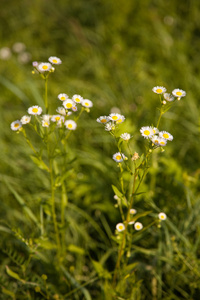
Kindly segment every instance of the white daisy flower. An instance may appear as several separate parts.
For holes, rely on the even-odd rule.
[[[165,213],[162,212],[158,214],[159,219],[162,220],[166,220],[167,217]]]
[[[60,114],[64,116],[66,115],[66,112],[64,107],[59,107],[56,109],[56,113],[57,111],[59,115]]]
[[[159,137],[158,142],[159,140],[159,146],[166,146],[167,142],[168,141],[164,138]]]
[[[69,111],[67,112],[67,116],[69,116],[73,114],[71,113],[73,112]]]
[[[120,232],[124,230],[125,230],[125,225],[123,223],[119,223],[116,225],[116,229]]]
[[[144,126],[146,127],[142,127],[140,130],[141,133],[144,138],[150,138],[154,135],[154,131],[152,127],[148,126]]]
[[[158,134],[159,132],[159,130],[155,127],[151,127],[152,131],[153,129],[153,134]]]
[[[135,230],[139,230],[138,231],[142,229],[143,227],[142,223],[138,222],[137,221],[134,225]]]
[[[109,122],[110,118],[109,120],[108,116],[100,116],[99,119],[98,117],[96,121],[99,123],[103,123],[104,124],[108,122]]]
[[[19,130],[22,126],[22,122],[18,120],[15,121],[10,124],[12,125],[10,125],[12,130],[15,131]]]
[[[72,111],[76,112],[78,109],[76,105],[73,105],[72,107]]]
[[[50,125],[50,121],[48,120],[44,120],[43,118],[42,122],[42,126],[45,127],[49,127]]]
[[[53,122],[57,122],[61,120],[62,121],[64,121],[64,117],[60,115],[53,115],[51,118],[52,123]]]
[[[58,96],[58,99],[62,101],[64,101],[68,99],[68,95],[64,93],[60,93]]]
[[[91,100],[86,99],[82,100],[82,104],[81,102],[82,106],[87,107],[89,108],[93,106],[93,104]]]
[[[72,120],[66,120],[64,124],[65,125],[67,129],[71,130],[75,130],[77,126],[76,122]]]
[[[126,159],[125,155],[122,153],[118,152],[113,155],[113,159],[117,162],[121,162]]]
[[[33,106],[29,108],[28,109],[28,113],[32,115],[40,115],[42,112],[42,108],[36,105],[37,106]]]
[[[52,57],[48,57],[50,58],[48,59],[50,63],[55,64],[57,65],[62,63],[61,59],[57,57],[53,56],[50,56]]]
[[[63,104],[64,108],[68,110],[69,109],[71,109],[74,105],[74,101],[70,99],[68,99],[64,101]]]
[[[118,124],[119,124],[123,122],[124,122],[125,118],[123,115],[120,115],[119,119],[115,122]]]
[[[130,140],[131,136],[129,133],[124,133],[120,135],[121,138],[126,141]]]
[[[39,65],[38,63],[37,70],[40,72],[46,72],[51,70],[52,66],[50,63],[40,63]]]
[[[108,123],[106,123],[105,126],[105,130],[107,131],[111,131],[115,129],[115,126],[110,122]]]
[[[171,141],[173,140],[173,136],[169,133],[165,131],[160,131],[159,134],[160,137],[165,139]]]
[[[122,116],[120,114],[116,113],[112,113],[108,116],[109,120],[114,121],[119,121],[117,120],[121,119]]]
[[[184,90],[178,89],[174,89],[172,92],[173,96],[177,97],[178,99],[176,100],[180,100],[182,97],[186,96],[186,92]]]
[[[137,210],[132,208],[131,210],[130,208],[130,214],[132,214],[133,215],[137,213]]]
[[[22,117],[20,121],[21,121],[22,124],[28,124],[31,120],[31,116],[26,116],[26,115]]]
[[[47,114],[45,114],[41,116],[42,120],[48,122],[50,121],[51,115]]]
[[[161,86],[157,86],[152,89],[153,92],[158,94],[162,94],[166,92],[166,88]]]
[[[151,139],[152,143],[155,145],[159,145],[159,141],[160,139],[158,135],[154,135]]]
[[[75,94],[74,96],[73,94],[72,100],[77,103],[80,103],[81,104],[83,100],[83,97],[79,95]]]
[[[173,101],[174,99],[174,97],[169,93],[164,93],[164,95],[163,95],[165,100],[169,102]]]

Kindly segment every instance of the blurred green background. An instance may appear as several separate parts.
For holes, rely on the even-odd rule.
[[[49,98],[52,114],[59,103],[56,96],[60,93],[78,94],[93,101],[94,105],[90,113],[81,118],[78,129],[72,137],[73,145],[71,151],[78,158],[73,164],[68,182],[69,202],[86,211],[105,230],[107,221],[113,233],[115,224],[120,221],[118,211],[113,209],[114,202],[111,184],[117,182],[118,170],[112,156],[117,150],[112,139],[95,120],[101,115],[108,115],[113,108],[118,108],[127,119],[122,128],[133,135],[131,147],[141,155],[145,148],[145,142],[141,137],[139,132],[140,126],[155,125],[158,117],[159,98],[152,92],[152,88],[158,85],[165,86],[169,92],[176,88],[184,89],[188,94],[178,102],[174,106],[163,118],[160,129],[168,131],[174,136],[173,142],[168,144],[165,152],[156,156],[144,189],[148,192],[135,203],[138,210],[149,209],[150,199],[173,220],[177,227],[192,239],[196,237],[200,219],[197,215],[199,204],[200,149],[199,130],[200,126],[199,109],[200,79],[200,2],[193,0],[180,1],[142,0],[117,0],[76,0],[72,1],[66,0],[17,0],[1,0],[0,21],[0,185],[0,219],[12,226],[20,226],[28,236],[33,225],[27,223],[12,188],[25,199],[27,205],[38,214],[37,200],[45,197],[49,184],[42,171],[37,169],[29,158],[31,152],[26,146],[22,136],[11,131],[10,123],[25,114],[29,106],[36,104],[43,106],[43,83],[39,77],[32,74],[32,61],[47,61],[49,56],[59,56],[63,63],[50,78],[49,91]],[[19,54],[15,43],[24,43],[24,48]],[[186,227],[185,222],[195,209],[195,214]],[[72,206],[71,219],[75,218]]]

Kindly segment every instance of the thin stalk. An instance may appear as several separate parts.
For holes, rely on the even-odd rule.
[[[45,82],[45,90],[44,99],[46,111],[46,114],[48,114],[48,98],[47,89],[48,91],[47,87],[48,81],[48,77],[46,77],[44,78]]]
[[[115,268],[113,279],[113,287],[115,286],[117,275],[118,269],[120,268],[120,264],[123,253],[124,247],[125,249],[126,239],[127,229],[130,216],[130,208],[132,207],[134,196],[135,183],[136,183],[137,174],[135,172],[134,178],[132,191],[132,195],[128,210],[125,224],[125,228],[121,244],[118,254],[118,256]]]
[[[66,188],[64,182],[62,184],[61,204],[61,220],[62,232],[61,236],[62,242],[62,251],[64,254],[65,250],[65,209],[67,205],[68,201],[66,190]]]
[[[50,159],[50,172],[51,190],[51,211],[53,220],[55,235],[56,236],[57,250],[58,259],[60,259],[60,253],[61,245],[59,232],[58,227],[56,216],[55,201],[55,192],[54,181],[53,168],[52,159]]]

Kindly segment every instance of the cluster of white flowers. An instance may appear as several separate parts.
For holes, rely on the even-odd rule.
[[[62,63],[61,59],[55,56],[51,56],[48,58],[48,62],[40,62],[40,63],[36,61],[35,60],[32,64],[35,69],[35,70],[41,74],[43,74],[47,72],[53,72],[55,70],[53,66],[54,65],[58,65]]]
[[[166,104],[166,101],[170,102],[174,100],[174,97],[176,97],[178,101],[179,100],[183,97],[186,96],[186,92],[184,90],[178,89],[179,88],[173,90],[172,93],[173,94],[167,93],[165,92],[167,91],[165,87],[161,86],[155,86],[157,87],[153,87],[152,91],[157,94],[163,94],[164,99],[163,104]]]
[[[105,130],[107,131],[111,131],[115,129],[115,126],[123,122],[124,122],[125,118],[124,116],[118,113],[112,113],[107,116],[101,116],[96,120],[97,122],[105,125]]]
[[[172,141],[173,139],[173,137],[169,132],[165,131],[160,131],[155,127],[149,126],[145,126],[140,129],[140,131],[141,133],[144,138],[151,140],[152,143],[156,146],[165,146],[167,143],[167,141]]]
[[[14,55],[16,55],[19,63],[24,64],[28,63],[31,59],[31,53],[30,53],[26,50],[26,46],[24,43],[20,42],[17,42],[13,44],[11,48],[9,47],[4,47],[0,48],[0,59],[3,60],[8,60]]]
[[[90,107],[94,106],[93,105],[92,101],[87,99],[82,99],[84,98],[79,95],[75,95],[70,100],[67,95],[68,94],[58,94],[58,99],[62,101],[63,107],[58,107],[55,111],[59,114],[52,115],[46,114],[41,116],[41,125],[44,127],[48,127],[50,126],[50,122],[56,123],[57,127],[63,127],[63,123],[67,129],[71,130],[75,130],[77,126],[76,121],[72,120],[65,119],[73,113],[71,112],[75,112],[78,110],[77,105],[77,103],[79,103],[88,111]],[[17,131],[23,126],[21,125],[28,124],[31,120],[31,116],[24,116],[20,119],[22,120],[17,120],[11,123],[11,129],[15,131]],[[42,108],[39,106],[35,105],[33,106],[28,108],[28,114],[31,115],[38,116],[42,114]]]

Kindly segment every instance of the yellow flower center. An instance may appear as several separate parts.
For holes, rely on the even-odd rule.
[[[149,134],[150,136],[150,131],[148,130],[146,130],[145,129],[144,134],[148,136]]]
[[[101,123],[106,123],[108,121],[105,119],[101,119]]]
[[[178,91],[177,90],[176,95],[181,96],[182,94],[182,92]]]
[[[117,155],[116,158],[117,160],[121,160],[121,155]]]
[[[71,108],[72,106],[72,104],[71,103],[67,103],[66,106],[67,108]]]
[[[121,225],[117,228],[119,228],[119,230],[123,230],[124,227]]]
[[[155,91],[158,93],[162,93],[162,88],[161,90],[160,88]]]
[[[32,111],[33,113],[37,113],[38,112],[38,108],[33,108]]]
[[[162,219],[166,218],[162,215],[160,215],[160,218]]]
[[[119,118],[116,116],[112,116],[113,121],[114,120],[117,120]]]
[[[47,65],[43,65],[42,68],[43,70],[47,70],[48,68],[48,66]]]
[[[19,123],[16,123],[14,126],[15,128],[19,127]]]
[[[80,99],[78,98],[75,99],[76,102],[80,102]]]
[[[65,96],[61,96],[60,99],[61,100],[65,100],[67,98]]]
[[[158,142],[158,140],[154,140],[154,144],[157,144]]]
[[[68,124],[68,128],[72,129],[71,128],[74,126],[72,124]]]
[[[60,119],[60,117],[58,116],[54,118],[56,119],[54,120],[59,121]]]
[[[55,59],[51,60],[54,62],[52,63],[57,63],[57,60]]]
[[[86,104],[84,105],[89,106],[89,103],[87,102],[84,103]]]
[[[116,121],[118,122],[116,123],[121,123],[122,121],[122,119],[120,119]]]
[[[141,229],[141,226],[140,225],[136,225],[136,229]]]
[[[166,145],[164,144],[166,143],[161,141],[160,144],[162,145]]]
[[[169,136],[166,132],[165,134],[164,132],[163,137],[167,139],[168,137],[169,139]]]

